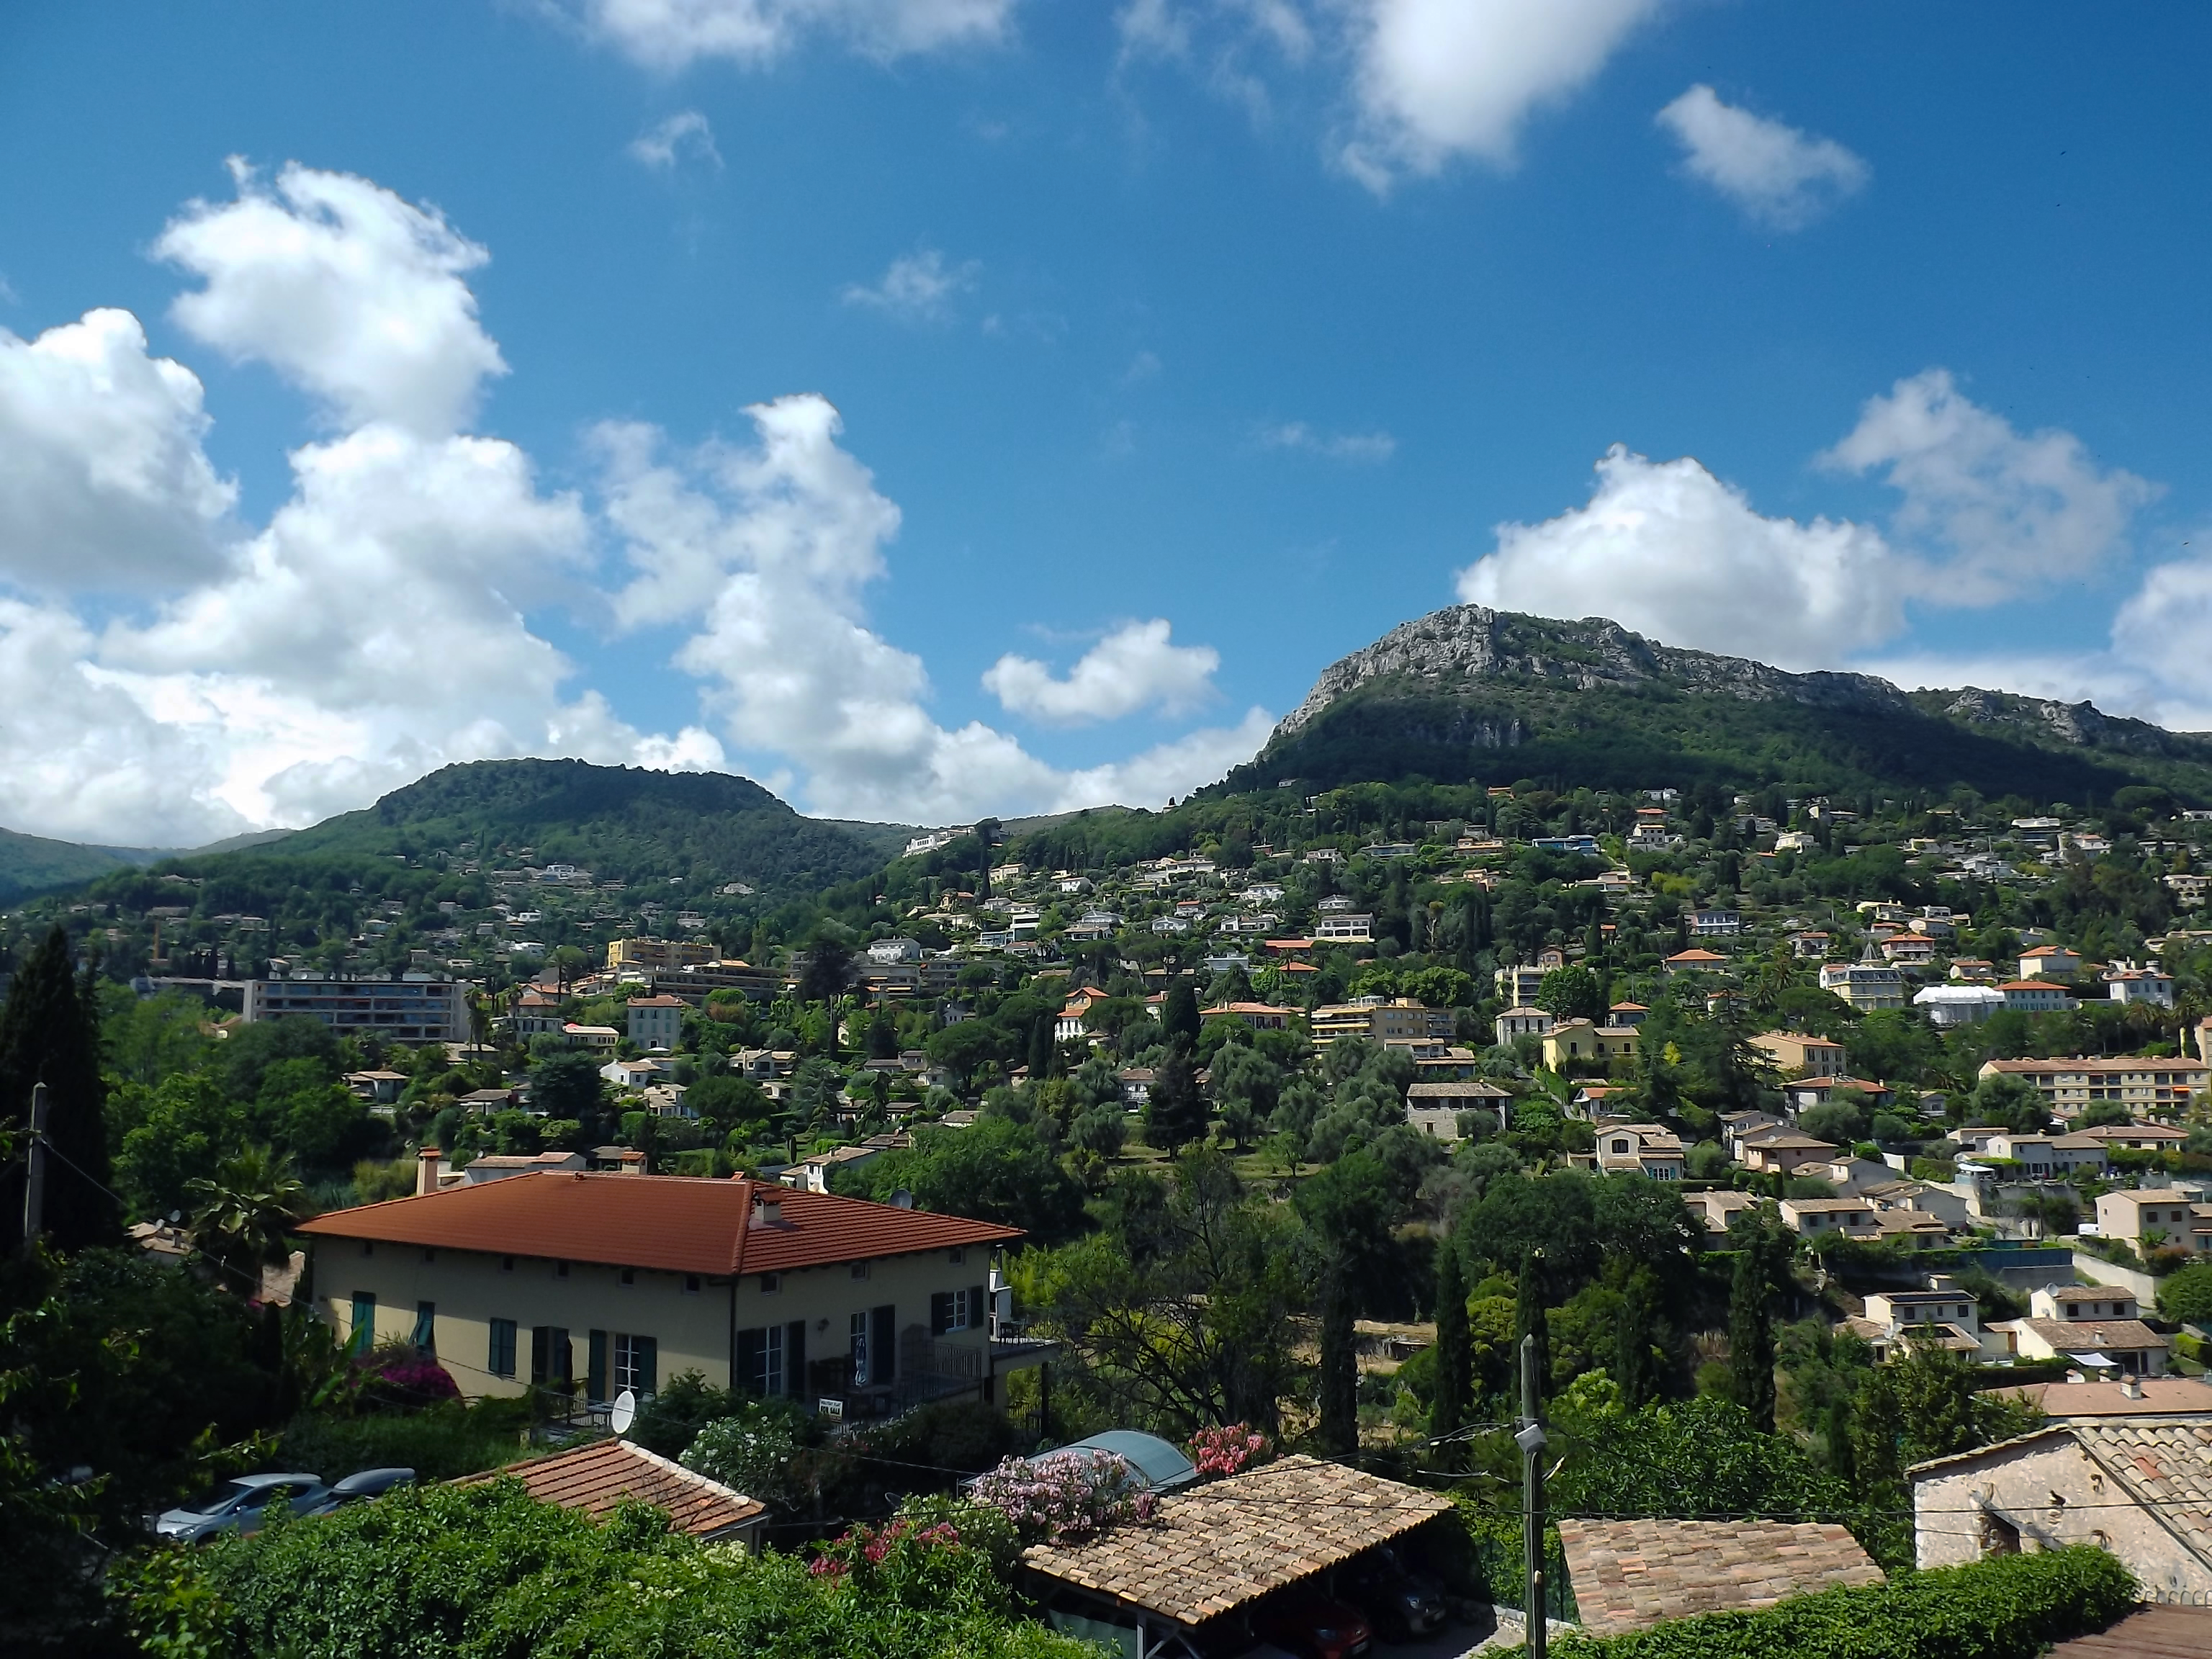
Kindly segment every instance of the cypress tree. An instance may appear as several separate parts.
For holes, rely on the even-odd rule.
[[[1352,1296],[1349,1276],[1340,1257],[1332,1260],[1324,1279],[1320,1338],[1320,1437],[1327,1452],[1337,1457],[1349,1457],[1358,1451],[1357,1375]]]
[[[1545,1301],[1541,1260],[1533,1249],[1522,1255],[1516,1286],[1515,1388],[1517,1395],[1519,1384],[1518,1357],[1521,1341],[1532,1336],[1535,1339],[1536,1375],[1539,1406],[1549,1383],[1548,1328]]]
[[[1188,1144],[1206,1138],[1209,1125],[1207,1105],[1197,1085],[1188,1044],[1180,1039],[1173,1041],[1151,1087],[1145,1112],[1145,1134],[1148,1144],[1171,1155]]]
[[[1461,1430],[1467,1421],[1470,1390],[1471,1352],[1466,1291],[1457,1249],[1448,1238],[1441,1245],[1437,1279],[1435,1390],[1429,1420],[1431,1437],[1442,1440]]]
[[[1162,1012],[1164,1034],[1171,1045],[1178,1036],[1194,1047],[1200,1035],[1200,1012],[1194,989],[1187,981],[1177,981],[1166,993]]]
[[[81,985],[73,971],[68,936],[58,925],[18,969],[0,1014],[0,1119],[16,1136],[17,1159],[0,1187],[0,1237],[11,1246],[21,1240],[24,1151],[33,1088],[42,1080],[48,1087],[48,1142],[43,1229],[57,1249],[72,1251],[120,1237],[120,1216],[115,1201],[106,1192],[110,1178],[99,1046],[98,986],[88,971]]]
[[[1633,1413],[1650,1401],[1656,1390],[1650,1354],[1652,1341],[1651,1318],[1643,1273],[1630,1276],[1616,1318],[1613,1375],[1626,1408]]]
[[[1760,1250],[1747,1249],[1739,1254],[1732,1283],[1729,1312],[1730,1361],[1734,1397],[1763,1431],[1774,1431],[1776,1402],[1774,1343],[1766,1304],[1766,1279]]]

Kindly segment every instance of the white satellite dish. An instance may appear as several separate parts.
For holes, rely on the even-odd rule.
[[[617,1397],[612,1406],[611,1423],[613,1432],[617,1436],[626,1434],[634,1423],[637,1407],[636,1397],[632,1390],[625,1388]]]

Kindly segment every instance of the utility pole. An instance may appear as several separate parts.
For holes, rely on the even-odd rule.
[[[1537,1374],[1538,1348],[1534,1334],[1524,1336],[1521,1345],[1522,1423],[1514,1437],[1524,1459],[1524,1549],[1525,1578],[1524,1612],[1527,1659],[1546,1659],[1547,1644],[1547,1597],[1544,1557],[1545,1508],[1543,1458],[1547,1442],[1540,1419],[1540,1389]]]
[[[34,1085],[32,1096],[27,1155],[27,1176],[24,1201],[22,1248],[25,1255],[30,1255],[42,1230],[46,1159],[46,1136],[50,1109],[48,1086],[42,1081]]]

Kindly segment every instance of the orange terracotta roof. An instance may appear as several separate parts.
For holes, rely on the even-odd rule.
[[[586,1512],[596,1521],[610,1513],[626,1498],[649,1504],[670,1514],[676,1530],[697,1538],[715,1538],[765,1513],[763,1504],[628,1441],[609,1438],[542,1458],[457,1480],[455,1486],[475,1486],[508,1477],[520,1480],[536,1500]]]
[[[332,1212],[301,1224],[301,1234],[723,1276],[771,1272],[1019,1239],[1022,1231],[993,1224],[762,1183],[762,1194],[780,1203],[779,1222],[751,1226],[756,1182],[674,1176],[546,1172],[520,1176]]]

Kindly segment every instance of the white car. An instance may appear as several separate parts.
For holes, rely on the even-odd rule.
[[[201,1498],[160,1514],[153,1527],[162,1538],[179,1541],[196,1541],[228,1533],[246,1534],[258,1531],[272,1509],[288,1505],[292,1513],[305,1514],[328,1497],[328,1490],[319,1475],[302,1473],[265,1473],[238,1477],[222,1485]]]

